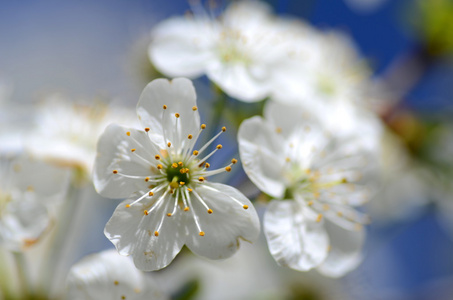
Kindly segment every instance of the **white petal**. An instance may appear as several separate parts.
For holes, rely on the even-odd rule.
[[[108,250],[102,252],[87,256],[74,265],[69,272],[67,280],[67,298],[73,300],[78,299],[82,300],[115,299],[120,299],[137,300],[146,298],[151,299],[165,299],[154,281],[150,277],[146,276],[134,266],[133,262],[128,258],[123,257],[113,250]]]
[[[205,232],[205,236],[200,236],[194,221],[189,219],[186,221],[187,233],[188,234],[186,242],[189,249],[196,254],[212,259],[222,259],[227,258],[234,254],[239,248],[239,240],[242,239],[251,242],[255,241],[258,237],[260,229],[259,219],[255,209],[249,200],[235,188],[223,184],[206,182],[201,186],[196,188],[196,191],[213,213],[209,214],[206,209],[194,195],[191,195],[191,201],[195,212],[199,219],[200,229]],[[246,209],[242,208],[245,204],[249,207]]]
[[[210,50],[215,39],[216,33],[215,25],[208,20],[198,18],[194,19],[184,18],[179,17],[169,19],[161,23],[155,27],[152,33],[152,40],[148,52],[150,58],[158,70],[167,75],[172,77],[183,76],[193,78],[204,74],[206,63],[212,60],[212,53]]]
[[[121,174],[136,176],[149,176],[151,172],[149,168],[155,164],[155,159],[153,155],[158,154],[151,151],[156,148],[144,132],[119,126],[115,124],[111,124],[106,129],[99,139],[97,147],[97,155],[94,166],[93,182],[96,189],[102,196],[110,198],[124,198],[129,196],[134,192],[138,190],[145,190],[148,184],[142,179],[136,179],[124,177]],[[117,170],[119,174],[113,174],[113,170]],[[137,149],[133,153],[131,149]],[[129,131],[130,136],[126,135]]]
[[[124,201],[118,206],[106,226],[104,231],[106,236],[114,244],[121,255],[132,255],[137,268],[146,271],[158,270],[167,266],[179,252],[184,244],[184,229],[181,223],[181,216],[182,212],[178,212],[170,218],[165,215],[171,212],[174,202],[172,197],[167,196],[163,203],[147,215],[144,214],[144,210],[149,208],[146,202],[140,202],[128,207],[125,205],[131,203],[134,199]],[[155,237],[154,233],[158,228],[163,218],[163,224],[159,231],[159,235]],[[161,193],[153,195],[153,199],[159,197]]]
[[[137,108],[137,113],[143,127],[150,127],[150,137],[163,149],[167,148],[167,142],[171,142],[177,149],[189,144],[187,137],[191,133],[194,137],[198,134],[200,126],[200,119],[198,110],[192,110],[196,103],[196,95],[195,90],[191,81],[185,78],[178,78],[171,81],[164,79],[156,79],[147,85],[141,95]],[[181,116],[178,118],[174,115],[177,113]],[[162,109],[165,104],[168,109]],[[164,141],[163,137],[167,138]]]
[[[258,65],[247,66],[243,63],[223,63],[219,62],[210,64],[207,69],[207,76],[213,81],[227,94],[245,102],[254,102],[263,100],[270,93],[269,83],[265,75],[271,72]]]
[[[364,229],[352,231],[346,230],[329,222],[325,222],[325,227],[328,233],[330,239],[331,247],[327,258],[317,269],[321,274],[332,277],[339,277],[344,275],[354,269],[361,262],[362,258],[361,250],[362,248],[365,236],[365,231]]]
[[[282,197],[285,189],[285,183],[283,179],[283,171],[285,160],[283,148],[283,141],[275,134],[275,129],[271,128],[267,124],[262,118],[256,116],[242,122],[238,133],[239,151],[243,167],[248,176],[251,180],[259,189],[272,196],[277,197]]]
[[[317,266],[324,261],[327,255],[329,240],[325,230],[321,222],[315,222],[305,216],[311,213],[304,207],[293,201],[277,201],[273,200],[270,204],[264,216],[264,230],[270,251],[275,260],[281,265],[300,271],[306,271]]]
[[[50,218],[47,210],[44,204],[40,203],[34,192],[30,191],[29,192],[19,193],[13,197],[13,199],[6,206],[0,217],[0,244],[13,251],[19,251],[23,250],[37,242],[50,226]]]

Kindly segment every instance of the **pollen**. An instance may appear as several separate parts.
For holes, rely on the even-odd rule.
[[[212,209],[208,209],[207,211],[210,215],[211,213],[212,215],[213,211]]]
[[[148,215],[148,211],[146,210],[144,210],[144,215]]]
[[[163,105],[163,109],[166,110],[167,109],[167,105]]]
[[[232,164],[236,164],[238,162],[237,159],[233,158],[231,161]]]
[[[185,185],[185,182],[182,181],[178,183],[182,186]]]
[[[117,174],[119,172],[117,170],[113,170],[113,174]]]
[[[175,113],[175,117],[178,118],[180,117],[180,114],[179,113]]]
[[[195,150],[193,151],[193,155],[195,155],[195,156],[199,154],[199,151]]]
[[[155,231],[154,233],[154,237],[155,235],[156,237],[159,236],[159,232],[157,231]]]
[[[167,216],[170,217],[173,215],[171,213],[167,213]]]
[[[206,128],[206,124],[202,124],[201,127],[201,129],[205,129]]]
[[[209,168],[210,166],[210,165],[207,161],[205,164],[205,168]]]
[[[154,193],[150,191],[148,194],[149,196],[153,196],[154,194]]]
[[[229,166],[227,166],[226,168],[225,166],[225,170],[228,172],[229,172],[233,169]]]
[[[126,204],[125,207],[128,208],[130,207],[130,204]]]
[[[184,209],[185,212],[189,211],[189,207],[186,206]]]
[[[132,134],[129,132],[130,131],[126,132],[127,136],[130,136]]]
[[[171,142],[168,142],[167,145],[169,147],[171,147]]]
[[[192,192],[193,190],[191,188],[187,188],[188,192]]]
[[[135,152],[136,150],[134,147],[132,150],[131,148],[131,152]]]
[[[226,127],[224,127],[226,126],[222,127],[222,132],[225,132],[226,131]]]
[[[198,107],[197,109],[197,106],[193,106],[192,109],[193,111],[197,111]]]
[[[220,144],[219,144],[215,147],[218,149],[222,149],[222,145]]]
[[[149,132],[151,130],[149,129],[151,128],[147,127],[143,129],[146,131],[144,132]]]
[[[249,207],[248,205],[243,205],[243,209],[247,210]]]
[[[145,182],[148,182],[150,179],[151,178],[147,177],[145,178]]]
[[[316,222],[320,222],[322,220],[323,216],[322,214],[318,214],[316,221]]]
[[[205,236],[205,232],[203,231],[202,231],[198,234],[201,236]]]
[[[158,168],[156,169],[160,169],[159,170],[163,168],[163,165],[162,164],[158,164],[156,167]]]
[[[160,160],[161,159],[160,155],[155,155],[155,159],[158,160]]]
[[[173,164],[172,162],[172,167],[175,168],[179,167],[178,166],[178,165],[175,161]]]
[[[183,166],[183,162],[179,161],[181,162],[178,162],[178,166],[182,167]]]
[[[193,138],[192,134],[189,134],[188,137],[188,139],[192,139]]]
[[[204,180],[204,177],[200,176],[202,177],[200,177],[197,179],[201,182],[204,182],[205,178]]]

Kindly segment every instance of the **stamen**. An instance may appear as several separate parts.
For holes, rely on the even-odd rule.
[[[130,131],[126,132],[127,136],[130,136],[132,134],[129,132]]]
[[[192,204],[190,200],[190,197],[187,191],[186,189],[183,194],[182,192],[183,198],[187,198],[187,203],[188,203],[190,208],[192,208],[191,211],[192,211],[192,215],[194,219],[196,225],[199,232],[200,236],[204,236],[204,231],[202,231],[200,226],[198,218],[193,209]]]
[[[136,150],[134,147],[132,150],[131,148],[131,152],[135,152]]]
[[[316,222],[320,222],[322,220],[323,216],[322,214],[318,214],[316,221]]]
[[[167,109],[167,105],[163,105],[163,109],[166,110]]]
[[[192,109],[193,111],[197,111],[197,106],[193,106]]]
[[[113,174],[118,174],[118,171],[117,170],[113,170]]]
[[[149,132],[151,130],[149,129],[151,128],[147,127],[143,129],[146,131],[144,132]]]
[[[199,234],[201,236],[205,236],[205,232],[204,231],[200,231]]]
[[[226,126],[222,127],[221,131],[222,129],[222,132],[224,132],[226,131],[226,127],[224,127]]]
[[[213,211],[208,206],[205,202],[199,195],[196,191],[193,191],[193,193],[195,196],[199,201],[206,209],[209,214],[212,214]]]
[[[228,167],[225,167],[225,169],[227,172],[231,172],[232,168],[230,166],[226,166]]]
[[[201,124],[200,128],[204,130],[206,128],[206,124]]]
[[[155,159],[158,160],[160,160],[161,159],[160,155],[155,155]]]
[[[212,191],[219,192],[228,197],[235,202],[240,205],[245,209],[248,209],[248,205],[245,205],[239,201],[239,200],[232,196],[219,190],[213,188],[207,185],[201,185],[200,188],[204,188]]]
[[[155,231],[154,234],[156,237],[159,236],[159,232],[157,231]]]
[[[171,147],[171,142],[168,142],[167,145],[169,147]]]
[[[243,209],[247,210],[249,208],[248,205],[243,205]]]
[[[237,163],[237,159],[233,158],[231,161],[232,164],[236,164]]]
[[[188,137],[188,139],[192,139],[193,138],[192,134],[189,134]]]
[[[178,118],[180,117],[180,114],[179,113],[175,113],[175,117]]]

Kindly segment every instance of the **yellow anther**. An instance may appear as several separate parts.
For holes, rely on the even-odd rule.
[[[202,124],[201,127],[201,129],[205,129],[206,128],[206,124]]]
[[[154,234],[156,237],[159,236],[159,232],[157,231],[155,231]]]
[[[117,174],[119,172],[117,170],[113,170],[113,174]]]
[[[168,142],[167,145],[169,147],[171,147],[171,142]]]
[[[220,144],[219,144],[215,147],[218,149],[222,149],[222,145]]]
[[[205,234],[202,230],[199,234],[200,236],[204,236]]]
[[[337,216],[342,217],[343,215],[343,213],[339,211],[337,212]]]
[[[225,132],[226,131],[226,127],[224,127],[226,126],[222,127],[222,132]]]
[[[292,160],[288,157],[286,157],[285,160],[286,162],[290,162]]]
[[[178,165],[175,161],[173,164],[172,162],[172,167],[175,168],[179,167],[178,166]]]
[[[225,170],[228,172],[229,172],[233,169],[229,166],[227,166],[226,168],[225,166]]]
[[[188,137],[188,139],[192,139],[193,138],[192,134],[189,134]]]
[[[182,181],[178,183],[182,186],[185,185],[185,182]]]
[[[211,213],[212,215],[213,211],[212,209],[208,209],[207,211],[210,215]]]
[[[163,165],[162,164],[158,164],[157,166],[157,170],[158,168],[159,170],[163,168]]]
[[[131,152],[135,152],[136,150],[134,147],[132,150],[131,148]]]
[[[195,150],[193,151],[193,155],[195,155],[195,156],[199,154],[199,151]]]
[[[184,210],[185,211],[187,211],[185,212],[189,211],[189,207],[185,207]]]
[[[238,162],[237,159],[233,158],[231,161],[232,164],[236,164]]]
[[[194,191],[190,188],[186,189],[189,191],[187,192],[191,192]]]
[[[175,113],[175,117],[178,118],[180,117],[180,114],[179,113]]]
[[[312,206],[313,205],[313,201],[308,201],[307,205],[310,206]]]
[[[150,191],[148,194],[149,196],[153,196],[154,194],[154,193]]]
[[[148,186],[149,189],[151,189],[155,187],[155,186],[151,184],[151,185]]]
[[[119,285],[119,282],[115,280],[114,283],[114,285]]]
[[[147,177],[145,178],[145,182],[148,182],[150,179],[151,178]]]
[[[128,135],[126,136],[130,136],[131,133],[129,131],[125,133]]]
[[[130,207],[130,204],[126,204],[125,207],[128,208]]]
[[[243,205],[243,209],[247,210],[249,207],[248,205]]]
[[[167,109],[167,105],[163,105],[163,108],[164,110]]]
[[[181,168],[180,171],[181,175],[182,174],[186,173],[185,168]]]
[[[155,155],[155,159],[158,160],[160,160],[161,159],[160,155]]]
[[[316,222],[320,222],[322,220],[323,216],[322,214],[318,214],[316,221]]]
[[[151,130],[149,129],[151,128],[147,127],[143,129],[146,131],[144,132],[149,132]]]
[[[283,130],[279,127],[278,127],[275,129],[276,133],[281,133],[282,131]]]
[[[127,299],[126,298],[126,296],[122,295],[121,298],[123,300]]]
[[[306,174],[310,174],[311,173],[311,169],[306,169],[305,172]]]
[[[204,180],[204,177],[199,177],[198,179],[200,182],[204,182],[205,178]]]
[[[148,215],[148,211],[146,210],[144,210],[144,215]]]
[[[209,168],[210,166],[210,165],[207,161],[205,164],[205,168]]]
[[[192,109],[194,111],[198,110],[197,109],[197,106],[193,106]]]
[[[323,207],[323,208],[325,211],[329,210],[330,206],[328,204],[324,204]]]
[[[183,162],[179,161],[181,162],[178,162],[178,166],[182,167],[183,166]]]
[[[167,213],[167,216],[170,217],[173,215],[171,213]]]
[[[342,178],[341,181],[341,183],[345,184],[343,183],[348,183],[348,180],[346,178]]]

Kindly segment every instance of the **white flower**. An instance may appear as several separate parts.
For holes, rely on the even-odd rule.
[[[357,142],[356,136],[348,136],[324,130],[319,123],[308,121],[306,113],[297,106],[288,106],[272,103],[265,108],[265,119],[257,116],[244,121],[240,127],[238,137],[240,154],[244,169],[249,177],[262,191],[275,198],[287,200],[275,200],[270,203],[264,218],[264,229],[270,251],[278,263],[297,270],[308,270],[315,267],[324,274],[330,276],[340,276],[354,268],[362,258],[360,253],[364,237],[362,225],[368,222],[368,218],[353,208],[367,201],[370,192],[368,187],[362,182],[367,176],[372,165],[366,156],[367,143]]]
[[[48,214],[47,204],[53,203],[55,199],[62,195],[67,183],[68,173],[60,169],[39,161],[33,160],[26,156],[22,156],[15,158],[10,158],[2,157],[0,161],[0,244],[10,250],[15,251],[20,251],[24,250],[38,242],[43,234],[47,232],[52,224],[52,217]]]
[[[46,100],[39,108],[35,127],[25,139],[25,145],[27,150],[35,156],[58,163],[64,166],[78,167],[88,174],[92,172],[92,166],[96,151],[96,143],[100,135],[109,123],[116,122],[122,123],[127,122],[131,123],[134,116],[133,112],[123,108],[108,105],[101,102],[96,102],[92,104],[86,104],[74,103],[58,95],[54,95]]]
[[[200,123],[200,119],[196,104],[196,95],[191,81],[183,78],[170,81],[161,78],[152,82],[144,89],[137,106],[137,113],[144,130],[129,129],[113,124],[108,127],[98,141],[98,154],[95,162],[94,183],[97,190],[103,196],[113,198],[131,197],[119,205],[105,228],[105,234],[115,245],[121,255],[133,255],[136,266],[143,270],[155,270],[167,266],[181,249],[184,244],[196,254],[213,259],[220,259],[230,257],[239,248],[239,239],[251,241],[257,238],[259,231],[259,221],[255,210],[248,199],[235,188],[222,184],[208,182],[206,177],[231,170],[231,165],[237,162],[234,158],[231,164],[224,168],[208,171],[210,165],[206,160],[223,147],[218,144],[210,154],[202,155],[210,145],[225,129],[224,128],[204,146],[193,149],[197,139],[206,126]]]
[[[309,34],[301,35],[295,43],[299,43],[299,50],[302,54],[298,55],[292,62],[292,67],[288,69],[288,74],[275,83],[273,97],[280,102],[295,103],[304,102],[310,104],[318,102],[322,102],[330,105],[337,102],[347,102],[362,106],[370,106],[371,99],[367,93],[370,88],[370,81],[371,71],[360,57],[351,38],[341,32],[335,31],[324,32],[311,28],[306,28]]]
[[[172,18],[161,23],[152,31],[152,41],[149,48],[149,57],[158,70],[169,76],[184,76],[195,78],[205,74],[223,90],[229,95],[243,101],[249,102],[260,101],[270,94],[273,78],[285,70],[285,63],[292,49],[293,39],[293,24],[283,19],[277,19],[271,14],[270,9],[266,4],[256,1],[243,1],[231,4],[219,19],[211,19],[207,13],[196,10],[194,16]]]
[[[102,252],[90,255],[84,258],[72,267],[68,274],[67,283],[67,299],[73,300],[78,299],[82,300],[117,299],[135,300],[144,299],[166,299],[152,278],[137,270],[131,260],[121,256],[115,250],[108,250]]]

